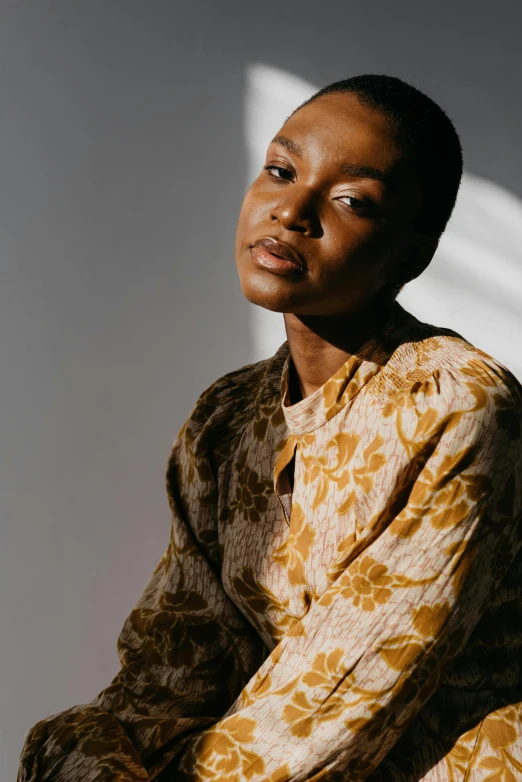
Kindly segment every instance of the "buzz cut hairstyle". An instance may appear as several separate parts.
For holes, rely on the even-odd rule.
[[[462,146],[454,125],[440,106],[418,89],[397,77],[373,74],[364,74],[331,83],[318,91],[294,110],[293,114],[304,106],[324,96],[340,93],[354,93],[361,104],[376,110],[388,118],[397,134],[398,139],[413,157],[414,164],[420,178],[422,191],[422,200],[414,230],[439,239],[445,229],[454,207],[462,176],[463,166]]]

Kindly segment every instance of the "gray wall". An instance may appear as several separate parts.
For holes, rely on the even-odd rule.
[[[462,135],[467,170],[499,182],[521,197],[520,6],[512,2],[437,2],[372,2],[197,2],[23,0],[0,3],[0,222],[0,355],[1,369],[0,615],[1,627],[0,780],[14,779],[24,735],[37,720],[73,705],[91,700],[118,670],[115,638],[167,544],[170,521],[163,482],[169,448],[200,392],[219,375],[250,361],[249,310],[237,284],[233,255],[235,223],[245,184],[246,161],[242,129],[244,69],[249,62],[263,62],[285,69],[319,85],[360,72],[385,72],[411,80],[445,107]]]

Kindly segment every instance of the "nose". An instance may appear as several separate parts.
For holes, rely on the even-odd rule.
[[[287,185],[270,208],[270,221],[279,223],[288,230],[296,231],[308,236],[314,235],[320,227],[319,219],[315,205],[314,195],[309,188],[297,184]]]

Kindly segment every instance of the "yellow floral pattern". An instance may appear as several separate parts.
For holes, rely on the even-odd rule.
[[[272,558],[286,569],[289,580],[292,585],[306,584],[305,564],[309,557],[316,533],[312,526],[308,523],[301,507],[296,502],[292,508],[291,523],[287,538],[272,554]]]
[[[291,405],[287,386],[292,359],[286,342],[272,358],[243,367],[217,380],[202,394],[176,439],[167,463],[166,486],[172,521],[169,545],[118,636],[119,674],[90,702],[41,720],[26,734],[17,782],[305,782],[359,782],[461,782],[522,780],[522,387],[506,367],[452,331],[422,323],[395,302],[383,324],[318,391]]]
[[[353,571],[349,575],[346,585],[342,589],[342,596],[352,600],[354,606],[359,607],[365,611],[373,611],[379,605],[385,604],[392,595],[393,578],[388,573],[387,567],[383,564],[377,562],[369,556],[363,556],[360,560],[356,560]]]
[[[265,765],[262,756],[248,750],[245,745],[252,743],[255,739],[256,721],[233,715],[227,719],[221,721],[217,727],[210,729],[203,734],[199,740],[193,743],[190,753],[186,753],[184,760],[180,768],[181,778],[188,780],[206,780],[225,779],[229,782],[239,782],[244,779],[249,780],[264,775]]]

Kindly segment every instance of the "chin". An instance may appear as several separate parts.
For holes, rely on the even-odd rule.
[[[251,303],[271,311],[280,313],[287,312],[291,309],[291,305],[281,296],[273,292],[267,292],[249,288],[248,290],[243,289],[243,294],[247,300]]]
[[[264,274],[262,275],[240,275],[240,284],[244,297],[251,303],[274,312],[279,312],[281,313],[291,311],[293,306],[297,305],[295,291],[289,290],[289,286],[284,284],[276,275]]]

